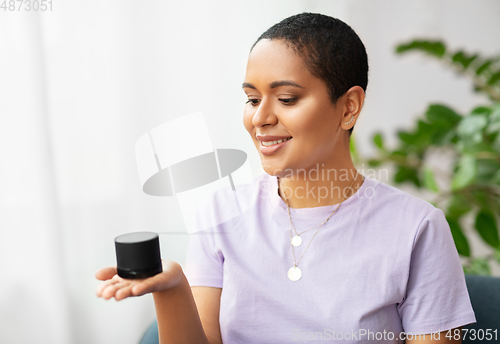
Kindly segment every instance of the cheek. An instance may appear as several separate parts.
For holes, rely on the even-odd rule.
[[[324,131],[329,124],[325,122],[325,109],[312,102],[311,102],[298,107],[289,112],[286,119],[290,130],[296,132],[297,136],[306,135],[304,136],[318,135],[322,131]]]
[[[303,107],[299,114],[293,116],[293,121],[290,121],[289,125],[289,129],[292,135],[294,134],[301,142],[303,149],[308,151],[312,149],[316,149],[320,146],[322,146],[330,142],[335,132],[335,115],[330,108],[316,104],[311,104],[307,108]]]

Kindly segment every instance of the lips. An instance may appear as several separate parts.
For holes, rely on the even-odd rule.
[[[261,143],[260,150],[263,155],[273,155],[287,145],[293,138],[294,137],[288,136],[271,136],[267,135],[265,136],[257,136],[257,140],[258,138]],[[280,140],[285,140],[285,141],[267,146],[263,145],[263,142],[267,142],[278,141]]]
[[[261,145],[265,146],[269,146],[281,143],[281,142],[286,141],[292,138],[290,136],[290,138],[278,140],[272,141],[263,141],[262,140]]]
[[[265,136],[260,135],[256,135],[256,137],[259,141],[264,142],[281,140],[289,138],[293,137],[289,135],[285,136],[281,136],[263,135]]]

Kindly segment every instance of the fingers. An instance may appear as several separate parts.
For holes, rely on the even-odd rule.
[[[112,285],[116,283],[117,282],[111,279],[104,282],[99,285],[96,291],[96,295],[99,297],[101,297],[103,292],[107,287]]]
[[[163,261],[163,272],[144,280],[140,283],[137,283],[132,289],[132,294],[135,296],[139,296],[148,293],[153,293],[159,291],[168,289],[173,287],[178,284],[182,275],[182,267],[177,263],[173,261]]]
[[[164,271],[150,278],[139,280],[135,280],[123,279],[116,274],[116,267],[110,267],[99,270],[96,274],[96,278],[105,281],[97,288],[96,295],[105,299],[109,299],[113,297],[117,300],[121,300],[133,296],[140,296],[146,294],[168,289],[178,284],[182,275],[182,269],[179,264],[172,261],[164,261],[163,264]]]
[[[120,300],[132,296],[140,296],[152,291],[153,291],[158,283],[158,281],[152,279],[152,278],[144,280],[127,280],[115,275],[114,277],[105,281],[98,287],[96,291],[96,295],[105,299],[109,299],[113,297],[118,300]]]
[[[134,296],[132,293],[132,286],[130,283],[128,286],[124,286],[124,287],[120,289],[115,292],[115,298],[118,302],[119,301],[128,297],[133,296]]]
[[[114,267],[107,267],[99,270],[95,273],[95,277],[100,280],[105,281],[110,279],[115,275],[117,274],[117,270],[116,266]]]
[[[119,282],[108,286],[103,290],[102,294],[101,298],[102,297],[107,300],[108,299],[112,298],[117,292],[120,288],[125,287],[125,283],[121,282]]]
[[[136,296],[140,296],[152,291],[152,287],[154,287],[154,283],[151,283],[150,279],[143,281],[134,285],[131,289],[131,295]]]
[[[105,281],[97,288],[96,295],[103,298],[107,300],[113,297],[118,301],[126,298],[132,296],[136,296],[132,292],[132,287],[136,285],[139,281],[135,281],[127,280],[122,278],[115,274],[112,278]]]
[[[129,281],[122,280],[124,281],[117,281],[113,283],[115,281],[109,281],[105,282],[101,287],[100,294],[98,291],[98,296],[103,298],[107,300],[113,297],[118,300],[125,298],[129,295],[127,291],[131,289],[133,284]]]
[[[169,286],[170,274],[166,272],[161,273],[154,276],[141,281],[136,281],[139,282],[135,284],[131,290],[133,296],[139,296],[161,290],[167,289]]]
[[[114,275],[113,278],[107,280],[102,283],[99,286],[96,291],[96,295],[99,297],[104,297],[102,298],[108,299],[114,295],[108,296],[111,291],[118,286],[119,288],[119,286],[127,284],[122,278],[117,275]]]

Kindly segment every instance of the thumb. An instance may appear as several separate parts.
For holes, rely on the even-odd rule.
[[[133,296],[141,296],[148,293],[154,292],[158,287],[158,282],[156,279],[152,278],[148,278],[137,283],[137,284],[132,287],[131,292]]]
[[[143,295],[147,293],[151,293],[167,289],[170,287],[171,281],[170,274],[165,272],[156,275],[149,278],[145,279],[138,283],[133,287],[131,291],[134,296],[139,296]]]

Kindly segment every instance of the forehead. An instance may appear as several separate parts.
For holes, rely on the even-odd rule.
[[[250,54],[248,60],[246,74],[246,79],[251,78],[261,78],[277,80],[280,79],[298,79],[307,78],[312,76],[307,69],[303,59],[290,47],[282,40],[275,40],[263,39],[256,44]]]

